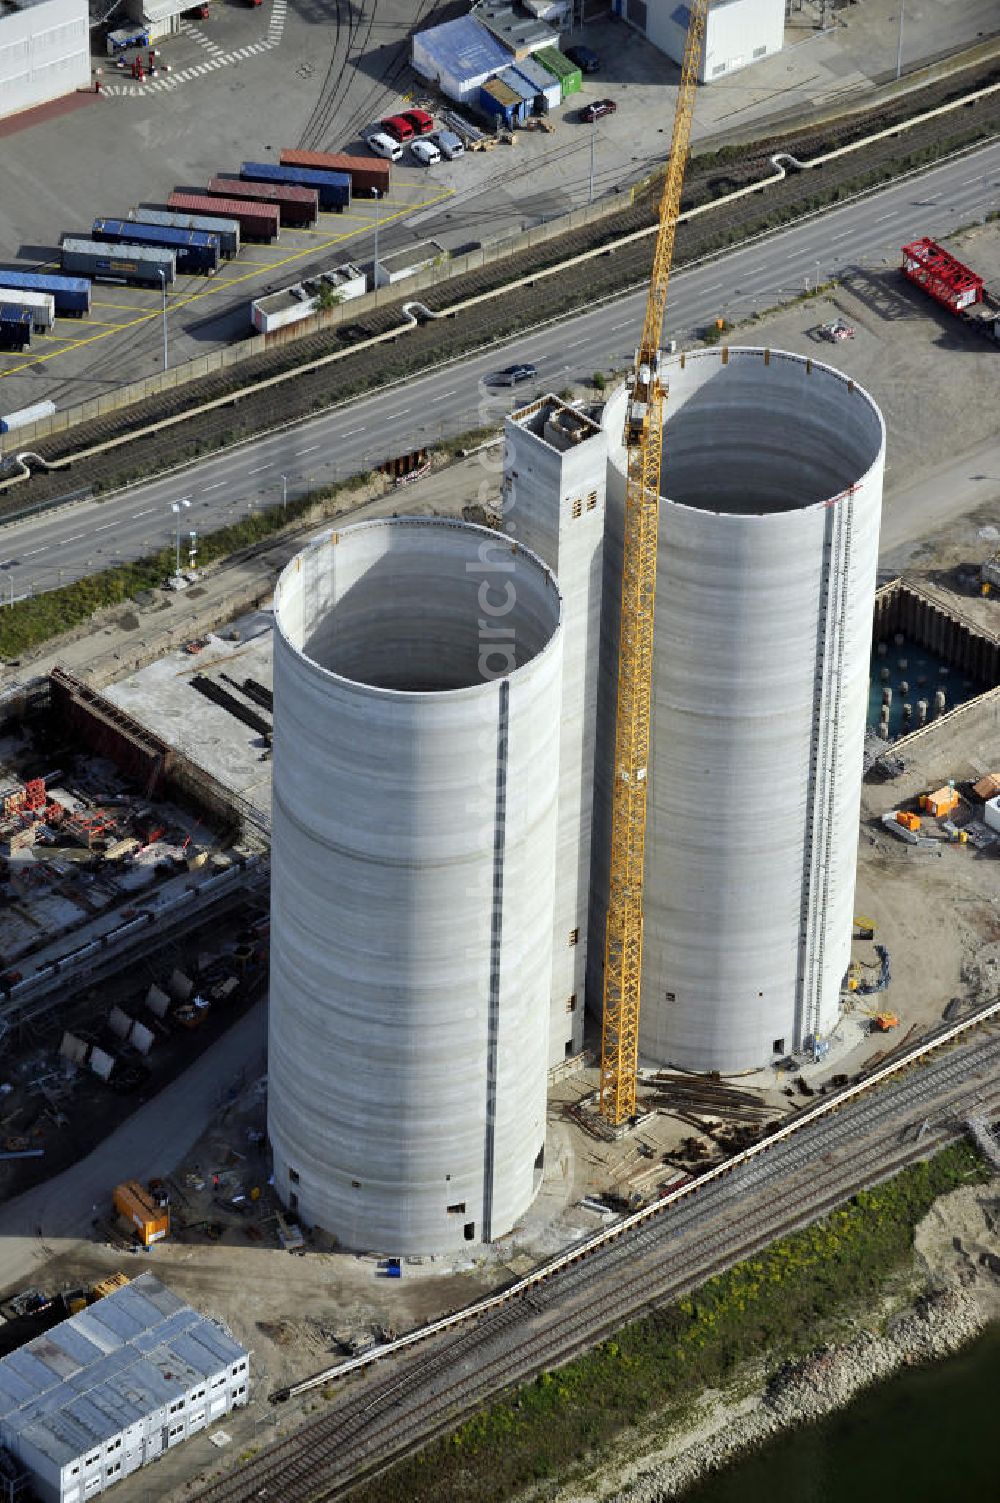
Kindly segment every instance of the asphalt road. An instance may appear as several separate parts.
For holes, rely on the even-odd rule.
[[[449,435],[499,421],[504,412],[538,394],[630,363],[644,308],[644,293],[635,293],[360,400],[100,502],[80,502],[30,520],[8,524],[0,534],[0,600],[41,591],[180,540],[183,559],[190,531],[207,532],[255,507],[277,505],[307,489],[349,475]],[[919,235],[940,236],[1000,208],[1000,142],[695,268],[677,273],[672,282],[667,334],[684,345],[718,315],[736,321],[852,268],[897,264],[901,244]],[[539,378],[511,390],[488,385],[491,372],[520,360],[535,365]]]

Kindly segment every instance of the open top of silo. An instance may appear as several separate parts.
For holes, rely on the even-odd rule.
[[[490,530],[446,519],[406,517],[372,520],[322,534],[285,568],[275,594],[275,623],[289,645],[318,668],[361,686],[405,694],[426,694],[471,689],[525,666],[547,646],[559,625],[562,605],[553,576],[530,550]]]
[[[664,378],[668,386],[661,493],[677,504],[722,514],[759,515],[797,510],[827,501],[860,482],[877,462],[884,446],[884,426],[877,406],[864,390],[824,363],[790,353],[752,348],[688,352],[665,363]],[[606,422],[613,443],[623,424]]]

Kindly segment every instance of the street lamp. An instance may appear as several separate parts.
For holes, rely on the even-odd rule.
[[[372,193],[375,200],[375,224],[374,247],[373,288],[377,295],[378,285],[378,267],[379,263],[378,254],[379,226],[379,207],[380,197],[379,190],[373,188]]]
[[[594,196],[595,154],[596,130],[596,114],[591,121],[592,128],[590,142],[589,198],[588,201],[592,205]]]
[[[901,68],[904,28],[905,0],[900,0],[899,20],[897,50],[895,78],[899,80],[901,73]]]
[[[168,340],[167,317],[167,301],[165,271],[161,268],[157,268],[161,283],[162,299],[163,362],[164,371],[168,370]]]
[[[282,483],[282,498],[283,516],[285,515],[287,507],[287,495],[288,479],[287,475],[283,474],[280,476]]]
[[[176,502],[171,503],[171,509],[175,516],[176,522],[175,579],[180,577],[180,546],[181,516],[184,509],[190,508],[191,503],[189,498],[185,497]]]

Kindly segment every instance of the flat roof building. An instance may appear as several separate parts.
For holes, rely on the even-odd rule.
[[[782,50],[786,0],[712,0],[706,21],[705,37],[699,71],[699,83],[711,82]],[[614,12],[642,32],[651,43],[678,64],[682,61],[690,14],[688,5],[674,0],[614,0]]]
[[[83,1503],[248,1400],[249,1355],[220,1324],[189,1307],[148,1272],[89,1307],[0,1360],[0,1442],[29,1472],[35,1493],[43,1503]]]
[[[4,0],[0,7],[0,118],[5,118],[88,87],[91,81],[88,0]]]

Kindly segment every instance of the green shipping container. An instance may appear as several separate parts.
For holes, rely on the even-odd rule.
[[[546,47],[532,54],[533,60],[544,66],[547,71],[559,80],[563,101],[571,94],[581,91],[582,77],[580,69],[555,47]]]

